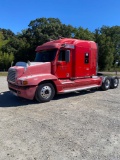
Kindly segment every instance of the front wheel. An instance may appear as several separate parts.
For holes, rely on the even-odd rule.
[[[40,84],[37,89],[36,92],[35,97],[38,102],[47,102],[51,100],[54,96],[55,94],[55,90],[52,84],[50,83],[42,83],[44,84]]]

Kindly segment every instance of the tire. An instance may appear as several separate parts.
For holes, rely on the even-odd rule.
[[[101,87],[103,91],[108,90],[110,88],[111,84],[111,79],[109,77],[105,77],[104,81],[103,82]]]
[[[35,98],[38,102],[48,102],[53,98],[55,94],[55,90],[52,84],[50,83],[43,83],[45,84],[40,84],[37,89],[36,91]]]
[[[112,77],[111,80],[111,84],[110,88],[113,89],[118,87],[119,81],[118,77]]]

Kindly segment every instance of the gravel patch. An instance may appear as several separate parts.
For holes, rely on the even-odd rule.
[[[111,89],[107,91],[85,91],[61,95],[57,95],[54,99],[47,103],[39,103],[32,101],[13,96],[8,90],[7,86],[6,77],[0,77],[0,160],[120,160],[120,86],[116,89]]]

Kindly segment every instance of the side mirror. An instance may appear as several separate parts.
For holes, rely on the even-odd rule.
[[[70,62],[70,50],[66,50],[65,53],[65,60],[66,62]]]

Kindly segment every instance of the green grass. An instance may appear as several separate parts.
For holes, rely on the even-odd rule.
[[[106,76],[120,76],[120,72],[117,72],[117,75],[116,72],[110,72],[106,71],[108,72],[98,72],[101,73]]]
[[[8,72],[0,72],[0,76],[7,76]]]
[[[120,77],[120,74],[115,75],[117,74],[103,74],[106,76],[110,76],[113,77],[111,76],[115,77],[114,76]]]

